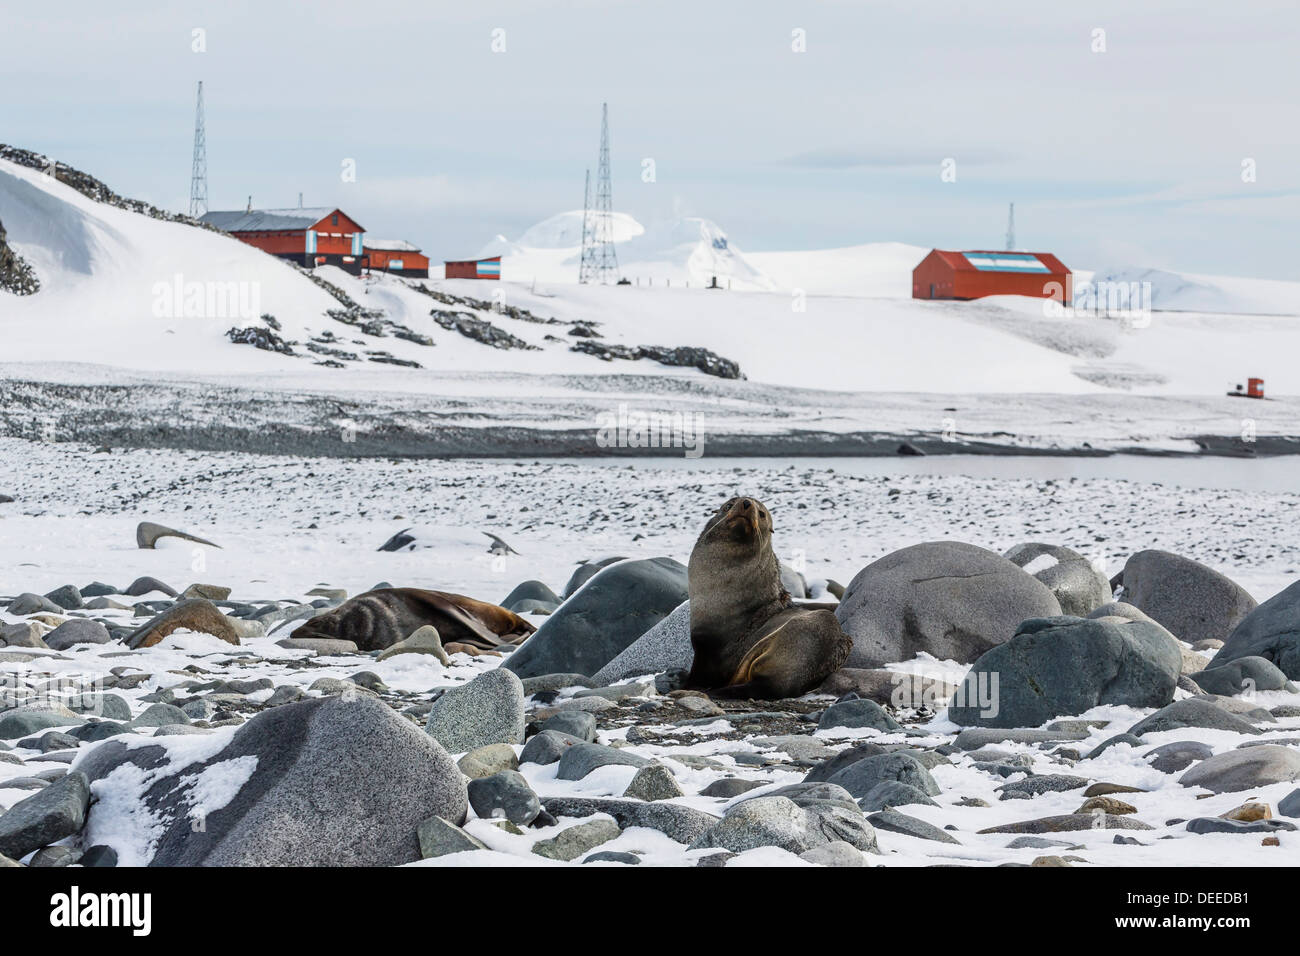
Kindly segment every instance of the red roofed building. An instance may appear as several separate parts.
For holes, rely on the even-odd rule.
[[[370,269],[408,277],[429,278],[429,260],[414,244],[401,240],[386,240],[365,238],[363,247]]]
[[[934,249],[913,270],[913,298],[970,300],[993,295],[1017,295],[1055,299],[1064,303],[1069,302],[1070,284],[1070,270],[1052,254],[1002,251],[949,251]]]
[[[336,265],[353,274],[359,274],[362,266],[364,228],[337,208],[318,207],[262,210],[209,211],[200,220],[271,254],[308,267],[327,264]]]

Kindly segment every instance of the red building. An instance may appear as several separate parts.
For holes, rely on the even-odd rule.
[[[472,260],[444,261],[444,275],[445,279],[459,278],[496,280],[501,278],[501,256]]]
[[[934,249],[913,270],[913,298],[970,300],[993,295],[1017,295],[1056,299],[1064,303],[1069,301],[1071,271],[1052,254],[999,251],[947,251]]]
[[[364,252],[364,228],[337,208],[317,207],[311,208],[229,211],[211,211],[202,216],[201,220],[245,242],[271,254],[307,267],[329,264],[338,266],[354,274],[360,274]]]
[[[429,278],[429,258],[421,253],[418,247],[402,240],[382,240],[366,238],[363,245],[364,252],[369,268],[373,271],[382,271],[408,277]]]

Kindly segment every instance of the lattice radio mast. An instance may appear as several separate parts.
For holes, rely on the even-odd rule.
[[[1006,238],[1006,251],[1013,251],[1016,249],[1014,208],[1014,201],[1010,205],[1007,231]]]
[[[199,80],[197,95],[189,215],[194,218],[199,218],[208,211],[206,160],[206,144],[204,118],[203,83]]]
[[[595,206],[584,214],[584,239],[580,267],[579,283],[617,284],[619,277],[618,268],[613,240],[613,221],[608,118],[607,104],[602,103],[602,123]]]

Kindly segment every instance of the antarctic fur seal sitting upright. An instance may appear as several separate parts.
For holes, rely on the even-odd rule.
[[[853,646],[830,609],[796,606],[781,582],[780,567],[771,542],[773,525],[769,510],[754,498],[736,497],[723,504],[707,523],[693,549],[688,566],[691,640],[695,658],[685,686],[706,690],[717,696],[775,699],[799,696],[814,688],[845,662]]]
[[[518,645],[536,630],[534,626],[514,613],[496,605],[452,593],[412,588],[381,588],[361,594],[324,613],[306,621],[291,634],[295,638],[330,638],[352,640],[362,651],[383,650],[403,640],[421,626],[433,625],[437,630],[447,653],[463,651],[474,655],[504,645]]]

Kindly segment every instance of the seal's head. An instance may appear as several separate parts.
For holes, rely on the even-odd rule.
[[[736,556],[765,552],[770,548],[773,527],[771,513],[758,499],[747,497],[734,497],[722,505],[707,523],[700,537],[701,542],[708,541],[711,545],[735,548]]]

